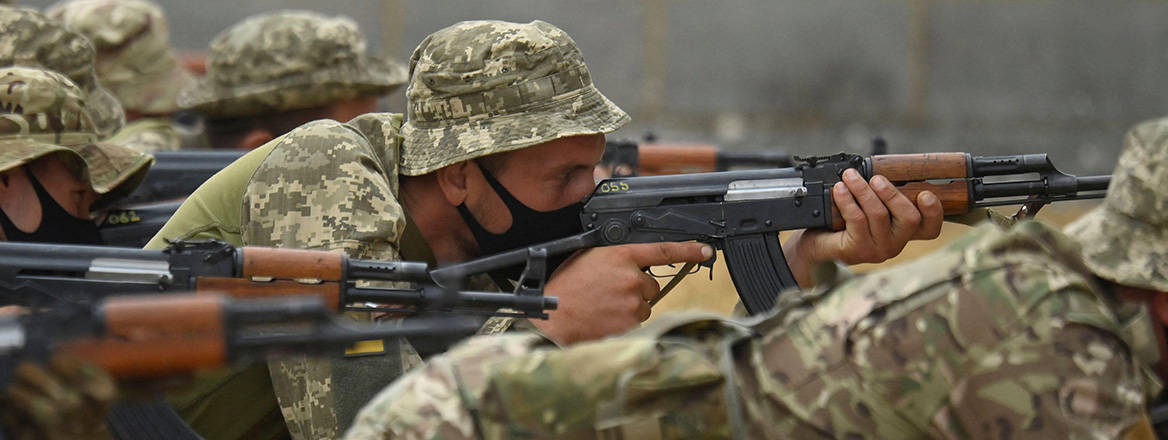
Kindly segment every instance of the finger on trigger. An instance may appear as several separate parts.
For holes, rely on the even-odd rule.
[[[659,242],[657,243],[644,243],[625,245],[631,259],[637,267],[656,266],[678,263],[685,263],[692,262],[697,263],[705,261],[713,256],[713,249],[709,244],[694,242]]]

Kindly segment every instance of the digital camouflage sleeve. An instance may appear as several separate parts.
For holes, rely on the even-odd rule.
[[[653,325],[622,337],[582,344],[563,350],[539,346],[537,337],[520,335],[472,339],[388,387],[364,408],[347,434],[349,439],[512,438],[998,438],[1116,438],[1141,422],[1146,402],[1161,387],[1146,367],[1160,357],[1145,308],[1116,305],[1077,258],[1078,249],[1064,236],[1038,223],[1026,222],[1006,231],[986,223],[941,250],[918,261],[809,292],[785,294],[773,314],[745,323],[706,318],[684,319]]]
[[[326,120],[309,123],[276,140],[277,145],[251,178],[242,202],[243,240],[248,245],[344,251],[351,258],[400,260],[397,243],[405,226],[405,214],[396,197],[400,114],[370,114],[361,116],[347,124]],[[421,360],[404,341],[386,340],[380,350],[357,357],[310,358],[290,357],[268,363],[273,386],[291,434],[298,439],[335,438],[344,430],[358,410],[374,393]],[[349,314],[358,319],[370,319],[363,314]]]

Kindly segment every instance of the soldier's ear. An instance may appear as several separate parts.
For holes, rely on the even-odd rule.
[[[443,194],[447,202],[452,206],[456,206],[460,205],[466,201],[468,195],[467,182],[467,174],[471,169],[469,161],[462,161],[442,168],[434,172],[437,183]]]

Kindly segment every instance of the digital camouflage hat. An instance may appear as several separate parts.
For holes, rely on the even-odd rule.
[[[95,128],[99,136],[106,137],[121,128],[124,123],[124,115],[122,107],[110,92],[99,85],[94,68],[95,50],[85,37],[32,9],[0,6],[0,62],[0,67],[13,66],[23,66],[47,69],[64,74],[87,94],[87,104]]]
[[[431,34],[415,50],[410,61],[410,81],[406,92],[408,101],[407,120],[403,127],[402,175],[421,175],[454,163],[486,155],[519,149],[568,136],[611,132],[629,121],[629,116],[597,90],[575,42],[561,29],[542,21],[521,24],[498,21],[465,21]]]
[[[376,96],[388,93],[405,82],[406,72],[401,63],[380,59],[366,54],[366,41],[354,21],[344,16],[332,17],[308,11],[281,11],[253,16],[220,33],[211,43],[206,76],[180,94],[179,101],[182,106],[204,112],[212,119],[232,118],[313,107],[364,96]]]
[[[73,166],[74,171],[89,181],[92,187],[100,196],[93,206],[96,210],[124,196],[134,189],[145,175],[154,158],[120,146],[99,142],[92,114],[87,106],[87,95],[65,76],[55,72],[40,69],[20,67],[0,68],[0,150],[34,150],[58,152],[60,147],[68,148],[82,159],[83,166]],[[25,153],[12,154],[1,168],[8,169],[32,161]]]
[[[159,6],[146,0],[69,0],[54,5],[47,9],[45,15],[59,21],[88,38],[97,50],[96,72],[101,84],[113,92],[124,108],[148,114],[164,114],[178,111],[177,96],[182,89],[193,84],[194,78],[180,66],[177,56],[170,45],[167,19]]]
[[[1124,145],[1103,203],[1083,217],[1065,228],[1065,232],[1080,242],[1086,264],[1099,276],[1124,285],[1168,292],[1168,117],[1139,124],[1126,134]]]

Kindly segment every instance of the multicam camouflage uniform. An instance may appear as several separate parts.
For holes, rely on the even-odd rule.
[[[94,118],[87,101],[88,95],[64,75],[46,70],[22,67],[0,67],[0,143],[6,154],[17,154],[7,158],[4,169],[24,164],[45,154],[56,153],[59,157],[65,149],[72,154],[65,155],[66,163],[78,176],[88,180],[99,197],[92,209],[98,209],[128,194],[141,182],[153,159],[130,149],[107,142],[99,142]]]
[[[366,54],[366,41],[355,23],[347,17],[329,17],[309,11],[280,11],[253,16],[220,33],[211,43],[206,75],[179,95],[179,105],[205,113],[209,119],[237,118],[319,106],[365,96],[376,96],[389,93],[406,81],[405,67],[397,62],[377,58]]]
[[[132,122],[117,133],[111,140],[146,153],[177,150],[182,146],[186,129],[165,116],[181,110],[177,102],[178,92],[194,84],[194,78],[179,65],[177,56],[169,43],[168,23],[160,6],[145,0],[69,0],[54,5],[47,9],[45,15],[60,22],[87,37],[97,49],[96,72],[101,83],[113,93],[125,108],[146,115],[157,116]]]
[[[899,267],[849,279],[810,292],[788,292],[769,315],[747,322],[679,316],[617,338],[556,350],[530,334],[477,338],[463,344],[387,388],[363,410],[346,436],[351,439],[408,438],[931,438],[1116,438],[1143,427],[1145,406],[1161,387],[1150,366],[1160,358],[1153,319],[1140,303],[1119,302],[1096,275],[1120,284],[1168,291],[1168,119],[1139,126],[1130,134],[1105,203],[1068,230],[1086,245],[1036,222],[1025,222],[1005,230],[988,222],[928,257]]]
[[[99,85],[94,69],[95,49],[85,37],[55,21],[49,19],[35,10],[15,7],[0,6],[0,60],[0,67],[11,66],[22,66],[40,68],[62,73],[87,93],[86,102],[99,137],[107,137],[125,125],[123,108],[109,91]]]

